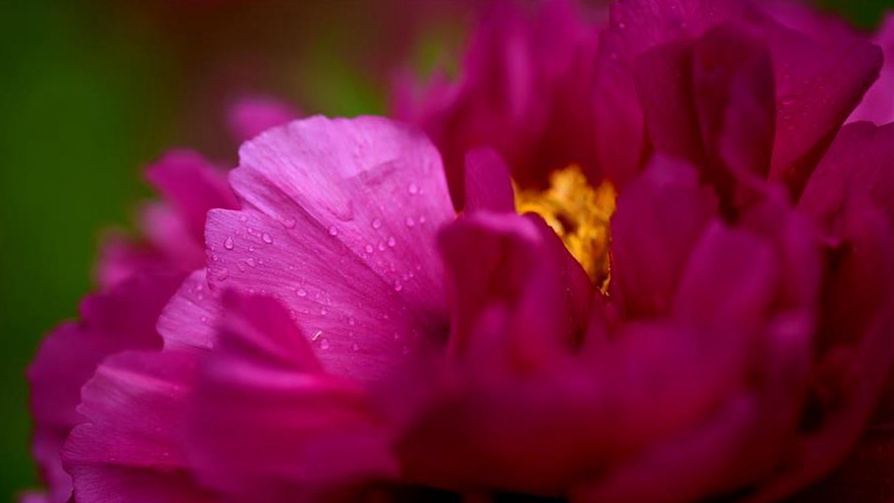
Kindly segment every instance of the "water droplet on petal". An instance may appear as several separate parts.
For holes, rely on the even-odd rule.
[[[269,234],[265,233],[262,235],[262,239],[265,243],[270,244],[274,243],[272,238]]]
[[[378,229],[381,228],[382,224],[381,220],[377,218],[372,221],[372,224],[371,224],[374,229]]]
[[[417,184],[413,183],[412,183],[408,186],[408,190],[409,194],[414,195],[418,194],[420,190]]]
[[[338,235],[338,229],[334,226],[330,226],[328,230],[328,231],[331,237],[332,235],[333,237]]]
[[[224,248],[228,250],[233,250],[234,248],[234,242],[232,238],[231,237],[227,237],[224,242]]]
[[[405,221],[407,227],[411,227],[415,226],[415,220],[411,217],[407,217]]]
[[[320,347],[322,350],[326,350],[330,348],[330,344],[328,340],[324,338],[320,340]]]
[[[387,241],[387,245],[392,248],[396,246],[396,241],[394,237],[392,236],[390,236]]]
[[[296,291],[296,295],[299,297],[306,297],[308,294],[307,290],[303,288],[298,288]]]
[[[284,218],[286,219],[282,220],[282,225],[287,228],[289,229],[293,229],[296,225],[297,221],[293,218]]]
[[[373,253],[374,250],[372,246],[373,245],[367,244],[364,249],[367,253]]]
[[[384,242],[380,241],[377,246],[377,247],[379,251],[384,251],[386,247]]]
[[[250,266],[252,267],[256,267],[257,265],[257,263],[255,259],[250,257],[251,258],[246,259],[246,263]]]
[[[396,292],[400,292],[403,288],[403,284],[398,281],[395,281],[393,285]]]

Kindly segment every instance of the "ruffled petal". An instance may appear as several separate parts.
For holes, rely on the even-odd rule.
[[[196,374],[197,362],[192,354],[171,352],[125,352],[109,358],[98,369],[95,377],[84,387],[79,411],[87,421],[76,427],[66,443],[63,453],[64,465],[74,480],[74,498],[80,502],[211,502],[217,500],[194,483],[188,472],[188,465],[183,449],[185,418],[190,391]]]
[[[396,476],[395,466],[388,453],[384,418],[376,412],[368,395],[360,388],[323,373],[308,340],[291,321],[287,310],[273,299],[229,294],[225,296],[226,316],[217,349],[205,362],[193,401],[189,446],[193,468],[202,482],[226,495],[227,501],[268,502],[326,501],[351,494],[368,482]]]
[[[233,287],[251,293],[269,294],[281,300],[308,331],[323,335],[330,348],[317,352],[327,369],[369,382],[388,375],[404,361],[442,342],[445,310],[441,266],[433,243],[436,229],[454,217],[437,152],[419,132],[381,118],[366,117],[350,120],[332,120],[316,117],[276,128],[243,145],[241,167],[233,172],[230,180],[246,207],[241,211],[211,211],[206,230],[210,283],[213,288]]]
[[[81,322],[61,325],[44,340],[27,372],[31,390],[30,406],[35,422],[35,429],[33,441],[34,454],[50,487],[52,502],[66,502],[71,490],[69,475],[62,471],[60,461],[60,449],[71,429],[85,418],[75,410],[81,399],[81,387],[90,379],[99,363],[108,356],[123,350],[161,348],[161,340],[154,328],[158,314],[179,283],[181,276],[136,275],[106,293],[94,295],[85,299],[81,306]]]

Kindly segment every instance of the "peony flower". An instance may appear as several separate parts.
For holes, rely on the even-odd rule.
[[[817,30],[743,1],[617,1],[582,74],[568,70],[587,27],[564,6],[546,5],[540,19],[556,29],[558,52],[553,60],[537,53],[540,27],[503,3],[481,25],[469,62],[481,51],[518,64],[470,66],[451,98],[415,126],[383,118],[305,119],[269,129],[241,145],[239,166],[228,179],[239,202],[210,205],[203,227],[205,256],[168,300],[142,342],[91,353],[76,375],[91,374],[74,412],[71,388],[88,377],[61,382],[68,369],[51,366],[84,347],[43,350],[33,366],[35,416],[56,429],[50,462],[67,434],[61,460],[77,501],[177,501],[240,502],[566,499],[573,502],[777,501],[791,496],[809,501],[888,501],[894,494],[887,477],[866,467],[891,461],[889,380],[894,360],[894,198],[894,124],[844,123],[878,76],[882,51],[847,30]],[[81,332],[136,317],[115,308],[84,310]],[[507,109],[488,109],[502,85],[508,85]],[[54,423],[40,418],[61,403],[67,420]],[[39,382],[37,369],[48,367],[57,373]],[[513,115],[521,109],[532,115],[530,124]]]

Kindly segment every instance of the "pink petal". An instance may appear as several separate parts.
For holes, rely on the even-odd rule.
[[[443,153],[450,187],[458,208],[463,208],[464,158],[467,151],[482,147],[492,148],[508,163],[514,180],[524,187],[546,183],[549,171],[577,163],[592,175],[597,173],[591,134],[594,111],[590,103],[597,29],[578,12],[572,2],[558,0],[531,6],[505,1],[495,2],[488,5],[466,53],[460,80],[450,84],[435,82],[427,91],[415,116],[403,117],[421,125]]]
[[[95,276],[101,290],[109,290],[138,272],[162,272],[171,269],[171,264],[167,257],[162,253],[148,244],[128,237],[116,232],[104,237],[97,263]]]
[[[894,155],[894,124],[879,127],[866,123],[855,123],[844,126],[812,176],[799,202],[799,207],[818,221],[829,236],[833,237],[841,232],[845,213],[855,208],[866,205],[873,205],[883,210],[889,218],[894,219],[894,171],[890,170],[891,160]]]
[[[894,13],[888,12],[876,36],[875,41],[882,49],[884,54],[884,63],[878,80],[863,97],[863,99],[848,119],[848,122],[864,120],[870,121],[880,126],[894,121]]]
[[[529,219],[513,214],[497,214],[480,212],[456,221],[441,232],[440,245],[448,269],[449,289],[452,309],[450,350],[459,356],[473,358],[485,355],[490,361],[488,367],[507,366],[511,371],[524,373],[552,363],[570,350],[588,320],[590,303],[594,293],[583,270],[569,255],[553,231],[538,219]],[[492,318],[497,312],[501,318],[497,321]]]
[[[241,98],[229,108],[227,115],[227,123],[231,136],[239,143],[249,140],[270,128],[283,125],[301,116],[292,106],[280,100],[263,96]]]
[[[194,272],[184,280],[180,287],[162,311],[157,322],[157,329],[162,338],[166,349],[205,351],[213,347],[216,339],[216,331],[215,324],[221,311],[220,293],[209,288],[206,277],[206,270],[202,269]]]
[[[867,41],[857,38],[841,38],[820,43],[770,22],[760,25],[759,34],[765,38],[772,54],[776,79],[777,117],[775,144],[771,165],[770,180],[785,181],[793,194],[799,194],[806,183],[807,178],[838,129],[860,100],[865,92],[878,77],[882,59],[881,51]]]
[[[160,348],[161,341],[154,328],[156,319],[164,304],[176,288],[180,279],[179,275],[158,276],[149,274],[133,276],[105,293],[88,297],[81,305],[82,322],[64,324],[45,338],[27,372],[31,390],[30,405],[35,422],[34,453],[50,486],[52,502],[66,501],[70,491],[70,477],[61,470],[59,451],[71,428],[83,421],[83,416],[74,410],[81,400],[81,386],[91,378],[99,362],[110,355],[128,349]]]
[[[467,152],[465,160],[465,205],[464,210],[469,211],[487,210],[497,212],[513,212],[515,208],[514,195],[508,168],[496,152],[490,149],[477,149]]]
[[[196,361],[192,355],[181,353],[125,352],[110,358],[100,366],[94,378],[84,387],[79,411],[88,421],[74,428],[64,449],[64,464],[73,477],[75,499],[86,503],[111,501],[190,502],[217,501],[195,485],[186,471],[187,465],[182,446],[188,395],[195,375]]]
[[[146,176],[150,183],[160,191],[162,195],[173,207],[197,242],[202,243],[204,227],[207,213],[211,208],[237,208],[238,204],[221,171],[195,152],[184,150],[170,151],[147,169]]]
[[[332,120],[316,117],[274,129],[242,146],[242,166],[233,172],[230,180],[245,205],[244,211],[211,211],[205,236],[209,254],[209,280],[213,288],[235,287],[243,291],[272,294],[282,300],[310,333],[323,333],[330,347],[317,353],[327,369],[369,381],[389,374],[404,361],[442,340],[444,303],[441,266],[434,247],[435,230],[454,216],[437,153],[419,132],[383,119],[368,117],[349,120]],[[358,354],[365,356],[358,364]]]
[[[656,315],[667,312],[690,253],[711,218],[716,214],[716,201],[710,190],[699,186],[697,173],[692,167],[679,161],[660,157],[655,159],[646,172],[619,196],[617,210],[612,219],[612,276],[610,287],[613,295],[629,316]]]
[[[290,320],[288,312],[277,301],[267,298],[233,295],[225,297],[227,314],[219,346],[206,361],[194,399],[190,435],[190,459],[199,478],[203,483],[227,495],[229,501],[262,502],[322,501],[325,496],[359,488],[368,481],[394,475],[394,466],[388,455],[382,420],[373,409],[368,396],[363,391],[336,378],[322,374],[308,342]]]

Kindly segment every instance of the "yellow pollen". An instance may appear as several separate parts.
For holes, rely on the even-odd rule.
[[[578,165],[572,165],[552,173],[549,180],[550,186],[544,191],[526,189],[522,190],[515,186],[515,203],[518,213],[534,213],[542,217],[561,239],[568,250],[583,267],[592,280],[604,291],[607,287],[610,277],[609,249],[610,219],[615,210],[616,191],[610,182],[605,181],[595,188],[590,185]]]

